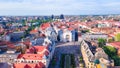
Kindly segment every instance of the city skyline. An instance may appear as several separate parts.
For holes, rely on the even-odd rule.
[[[104,0],[99,1],[95,0],[85,0],[87,1],[79,0],[43,0],[45,1],[39,0],[0,0],[0,15],[53,15],[51,14],[58,15],[62,14],[69,15],[94,15],[99,14],[97,15],[102,14],[120,14],[119,10],[120,11],[119,5],[120,7],[120,1],[118,0],[108,0],[104,1]]]

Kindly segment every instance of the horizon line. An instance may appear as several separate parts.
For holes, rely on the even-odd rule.
[[[90,15],[120,15],[120,14],[70,14],[72,15],[68,14],[63,14],[65,16],[76,16],[85,15],[89,16]],[[62,14],[52,14],[50,15],[50,14],[46,15],[41,15],[37,14],[39,15],[34,14],[36,15],[32,15],[26,14],[28,15],[0,15],[0,16],[51,16],[51,15],[58,16]]]

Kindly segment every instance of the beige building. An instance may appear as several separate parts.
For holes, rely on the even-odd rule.
[[[86,68],[108,68],[112,66],[114,66],[114,64],[113,60],[109,60],[109,58],[107,54],[106,54],[102,48],[98,48],[94,46],[92,46],[91,42],[85,41],[83,40],[81,43],[81,52],[83,57],[84,63],[85,61]],[[100,67],[97,66],[98,64],[99,66]]]

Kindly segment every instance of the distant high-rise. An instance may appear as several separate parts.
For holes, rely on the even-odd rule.
[[[53,16],[52,14],[51,19],[54,19],[54,15]]]
[[[60,16],[60,19],[64,19],[64,15],[62,13]]]

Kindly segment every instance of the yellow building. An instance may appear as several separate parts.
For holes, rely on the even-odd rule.
[[[111,60],[109,60],[109,58],[107,54],[106,54],[102,48],[98,48],[94,46],[92,46],[91,42],[85,41],[83,40],[81,44],[81,52],[83,57],[84,63],[85,61],[86,68],[107,68],[111,66],[114,66],[114,62]],[[97,63],[95,62],[97,59],[98,62]]]

